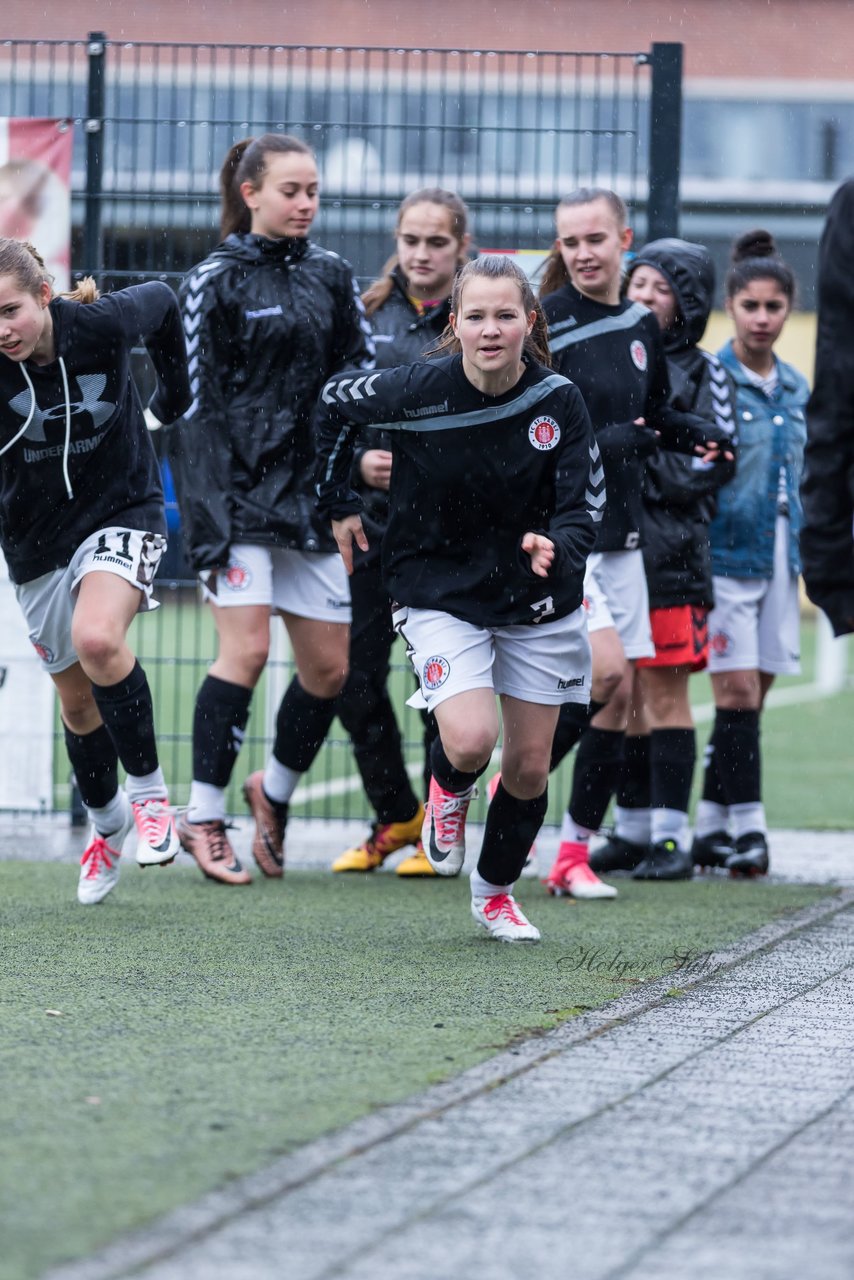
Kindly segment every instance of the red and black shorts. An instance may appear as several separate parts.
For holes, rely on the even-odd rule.
[[[638,667],[688,667],[693,673],[705,669],[708,658],[708,611],[700,606],[686,605],[650,610],[650,620],[656,656],[636,659]]]

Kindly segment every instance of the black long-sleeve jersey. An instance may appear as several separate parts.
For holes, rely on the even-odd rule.
[[[160,471],[129,369],[130,352],[141,336],[152,360],[158,383],[150,406],[160,422],[171,422],[187,409],[191,399],[185,348],[177,300],[166,284],[153,282],[129,287],[89,303],[55,297],[50,303],[56,358],[46,366],[0,357],[0,540],[13,582],[24,583],[67,564],[80,544],[96,530],[112,525],[166,534]]]
[[[467,380],[458,354],[364,376],[340,375],[328,382],[322,392],[319,418],[317,491],[321,513],[336,520],[362,510],[362,499],[349,483],[354,441],[360,428],[377,425],[392,433],[393,459],[389,522],[382,546],[383,580],[392,599],[404,605],[444,611],[476,625],[492,627],[538,622],[567,615],[582,603],[584,570],[605,506],[604,471],[580,392],[565,378],[529,360],[517,385],[496,398],[482,393]],[[545,534],[555,544],[555,558],[547,578],[535,576],[520,541],[527,531]]]
[[[568,284],[542,300],[549,327],[549,341],[555,368],[577,385],[584,399],[603,458],[609,501],[596,544],[597,552],[636,548],[643,544],[643,511],[642,496],[644,461],[659,447],[692,454],[696,446],[711,439],[724,443],[729,439],[720,428],[694,414],[681,411],[669,404],[671,390],[660,329],[653,314],[640,304],[624,300],[614,306],[595,302]],[[645,418],[646,427],[635,426],[635,418]]]

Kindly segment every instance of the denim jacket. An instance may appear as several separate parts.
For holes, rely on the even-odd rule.
[[[789,511],[789,569],[796,576],[800,571],[798,540],[802,519],[799,489],[806,435],[805,407],[810,392],[805,377],[791,366],[775,357],[780,382],[770,397],[749,380],[734,354],[731,340],[717,354],[736,385],[736,416],[739,445],[738,468],[734,479],[720,490],[717,514],[710,527],[713,573],[719,576],[772,579],[780,468],[784,467]]]

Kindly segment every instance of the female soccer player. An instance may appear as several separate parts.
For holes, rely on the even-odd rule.
[[[332,865],[335,872],[372,871],[395,851],[415,843],[415,850],[395,867],[398,876],[435,876],[420,842],[424,811],[412,788],[403,757],[400,733],[387,691],[391,647],[395,636],[388,594],[382,583],[380,563],[381,539],[387,523],[391,459],[390,438],[371,431],[356,449],[357,485],[366,505],[362,517],[369,535],[369,552],[356,554],[350,584],[352,607],[349,677],[337,705],[338,715],[351,737],[357,764],[376,817],[370,835],[359,845],[344,852]],[[396,252],[384,267],[382,275],[362,297],[374,331],[378,369],[422,359],[427,349],[435,346],[447,325],[454,277],[464,260],[470,239],[466,204],[453,192],[430,188],[414,192],[401,203],[396,226]],[[428,748],[436,731],[432,723],[425,744]]]
[[[740,461],[734,481],[721,492],[719,510],[710,530],[716,606],[709,617],[711,675],[716,711],[708,751],[702,798],[697,810],[694,861],[701,865],[724,865],[734,875],[762,874],[768,870],[767,823],[761,797],[760,712],[776,675],[799,672],[798,539],[802,515],[799,488],[806,434],[805,410],[809,392],[804,376],[774,355],[774,346],[783,329],[795,296],[795,278],[765,230],[743,235],[734,245],[733,264],[726,278],[726,306],[736,333],[718,355],[735,382]]]
[[[655,656],[637,658],[637,668],[617,796],[614,836],[591,856],[591,867],[598,873],[631,869],[636,878],[665,879],[691,878],[693,870],[688,832],[688,809],[697,748],[688,692],[689,674],[707,667],[707,620],[713,597],[708,525],[716,508],[715,492],[733,475],[733,465],[710,466],[696,459],[662,451],[647,461],[643,486],[644,558]],[[713,304],[715,281],[713,261],[703,246],[668,237],[645,245],[630,262],[625,298],[645,305],[654,314],[662,332],[674,403],[733,433],[734,415],[730,381],[718,358],[698,348]]]
[[[175,477],[189,555],[212,607],[219,643],[218,654],[197,696],[193,730],[193,779],[187,816],[179,822],[180,839],[207,877],[229,885],[247,884],[251,878],[230,846],[225,827],[225,793],[247,723],[252,692],[268,660],[271,612],[284,619],[298,670],[280,705],[272,754],[265,769],[248,777],[243,791],[256,822],[252,853],[265,876],[282,876],[287,805],[300,778],[313,762],[335,715],[335,700],[346,678],[350,607],[346,576],[327,528],[315,513],[312,489],[315,460],[314,413],[318,392],[329,375],[345,367],[367,370],[374,365],[370,330],[348,263],[310,242],[308,233],[319,206],[316,159],[307,145],[287,135],[269,134],[234,145],[221,172],[223,242],[188,276],[181,293],[194,399],[175,435]]]
[[[318,493],[321,510],[330,517],[346,568],[352,569],[353,541],[364,551],[368,543],[358,514],[364,504],[349,482],[354,437],[359,427],[381,425],[393,433],[389,524],[382,549],[384,583],[397,605],[394,624],[406,641],[428,708],[436,714],[440,734],[431,751],[432,777],[422,836],[427,855],[439,875],[457,875],[463,864],[465,818],[476,780],[485,769],[499,732],[495,693],[500,696],[504,724],[502,777],[489,806],[481,855],[471,878],[473,915],[496,939],[538,941],[539,933],[520,910],[511,892],[546,810],[550,747],[559,708],[566,700],[586,706],[589,690],[589,649],[581,606],[584,568],[604,506],[603,477],[587,414],[577,388],[549,370],[544,321],[526,277],[510,259],[495,254],[466,264],[454,284],[446,356],[367,376],[340,375],[324,388]]]
[[[589,837],[600,827],[618,777],[635,659],[654,654],[642,554],[642,481],[644,462],[660,446],[717,461],[720,443],[730,438],[720,427],[671,406],[669,377],[659,327],[653,315],[639,303],[621,299],[622,259],[632,240],[624,202],[612,190],[583,189],[562,200],[556,211],[557,239],[546,266],[541,289],[556,368],[580,387],[602,452],[609,500],[584,585],[594,663],[590,727],[583,709],[565,708],[555,739],[553,766],[581,738],[559,852],[546,882],[550,892],[582,898],[613,898],[617,890],[599,880],[588,864]]]
[[[170,422],[184,412],[190,400],[186,359],[176,298],[161,282],[132,286],[102,298],[89,278],[67,296],[55,296],[41,257],[30,244],[0,238],[0,538],[0,542],[34,648],[58,692],[68,754],[93,827],[82,861],[77,899],[85,905],[101,901],[117,883],[122,845],[135,823],[138,835],[136,857],[141,866],[171,862],[179,848],[156,748],[152,703],[146,676],[127,643],[126,632],[137,612],[153,609],[152,582],[165,545],[165,522],[159,472],[129,368],[130,351],[142,337],[158,378],[151,409],[161,422]],[[118,761],[128,773],[124,790],[118,784]]]

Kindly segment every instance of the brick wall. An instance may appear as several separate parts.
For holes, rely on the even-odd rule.
[[[653,40],[685,43],[687,75],[707,77],[854,81],[854,4],[849,0],[599,0],[447,0],[239,0],[76,0],[72,5],[66,0],[3,0],[0,38],[80,39],[90,30],[103,29],[111,40],[200,41],[220,43],[357,44],[508,49],[645,50]]]

